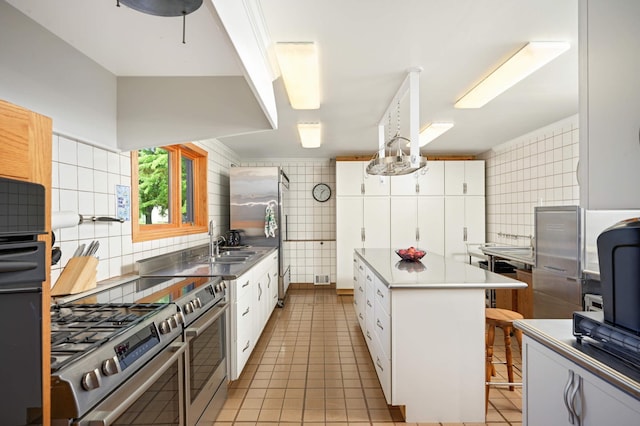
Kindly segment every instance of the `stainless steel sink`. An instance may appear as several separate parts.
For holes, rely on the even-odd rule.
[[[255,255],[256,253],[255,251],[241,250],[234,250],[232,251],[226,251],[220,252],[219,257],[249,257]]]
[[[196,260],[195,263],[203,263],[224,264],[238,264],[245,263],[249,258],[249,256],[242,256],[222,255],[217,256],[213,257],[206,256]]]

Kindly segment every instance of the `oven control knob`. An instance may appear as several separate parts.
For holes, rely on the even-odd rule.
[[[96,389],[101,386],[101,381],[99,369],[95,369],[91,371],[86,373],[82,377],[81,384],[84,389],[88,391]]]
[[[199,298],[195,298],[192,302],[195,308],[198,309],[202,308],[202,304],[200,299]]]
[[[159,330],[161,334],[166,334],[170,332],[172,328],[171,325],[168,320],[163,320],[159,325]]]
[[[185,322],[184,314],[182,312],[178,312],[172,316],[174,317],[174,318],[177,324],[184,324]]]
[[[190,314],[193,313],[194,308],[192,304],[192,302],[188,302],[190,303],[186,303],[183,307],[183,309],[186,314]]]
[[[174,329],[178,327],[178,323],[175,315],[172,315],[166,320],[170,326],[171,329]]]
[[[117,356],[104,360],[102,364],[102,369],[101,367],[102,372],[105,376],[109,376],[117,374],[120,372],[119,367]]]

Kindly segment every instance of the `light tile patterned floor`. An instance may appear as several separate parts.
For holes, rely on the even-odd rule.
[[[230,384],[228,399],[217,419],[202,419],[199,426],[248,425],[272,425],[277,423],[291,425],[371,425],[396,423],[404,424],[399,408],[387,406],[353,308],[353,298],[349,296],[336,296],[334,288],[291,286],[284,309],[276,308],[239,380]],[[521,392],[519,388],[512,392],[494,387],[490,393],[490,404],[485,425],[521,425]],[[498,329],[496,333],[495,360],[502,360],[504,354],[503,337]],[[513,338],[516,370],[516,380],[520,380],[520,357]],[[496,381],[506,381],[506,368],[502,365],[496,365],[497,374]]]

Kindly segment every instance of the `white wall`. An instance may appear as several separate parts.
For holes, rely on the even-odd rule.
[[[242,166],[280,166],[290,179],[289,208],[289,234],[285,247],[291,260],[291,283],[313,283],[316,275],[329,275],[331,283],[335,283],[336,279],[335,216],[335,162],[329,159],[255,159],[242,161]],[[310,193],[314,185],[321,182],[328,184],[332,191],[332,196],[329,201],[322,203],[315,201]]]
[[[579,205],[579,188],[576,176],[576,169],[579,157],[578,140],[578,115],[575,115],[499,145],[479,156],[486,161],[486,180],[487,242],[514,245],[530,245],[529,237],[534,234],[534,207],[541,205]],[[514,235],[521,236],[517,238],[510,237]]]
[[[131,186],[130,153],[118,153],[54,134],[52,148],[52,211],[72,211],[91,216],[116,216],[115,185]],[[131,222],[124,223],[84,223],[76,227],[54,230],[56,237],[56,246],[61,248],[63,255],[59,264],[52,267],[51,282],[55,283],[67,262],[80,243],[88,244],[93,239],[100,241],[98,272],[98,281],[133,272],[137,260],[209,242],[207,233],[136,243],[132,243]],[[236,154],[216,139],[195,142],[208,151],[208,188],[209,218],[217,221],[220,234],[229,228],[229,164],[239,162]]]
[[[63,134],[79,137],[94,144],[116,148],[116,77],[112,74],[27,17],[5,2],[0,0],[0,98],[37,112],[52,118],[54,131]]]

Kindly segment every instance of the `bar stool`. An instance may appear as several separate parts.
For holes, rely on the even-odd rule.
[[[489,389],[491,385],[509,385],[509,390],[513,391],[515,385],[523,385],[520,383],[514,383],[511,343],[511,332],[516,338],[520,352],[522,351],[522,331],[513,327],[513,320],[523,319],[523,316],[517,312],[499,308],[486,308],[485,313],[485,317],[487,330],[486,337],[486,369],[485,398],[485,412],[488,409]],[[502,328],[504,336],[505,353],[508,377],[508,383],[491,383],[491,376],[495,374],[495,368],[493,364],[493,347],[496,327]]]

